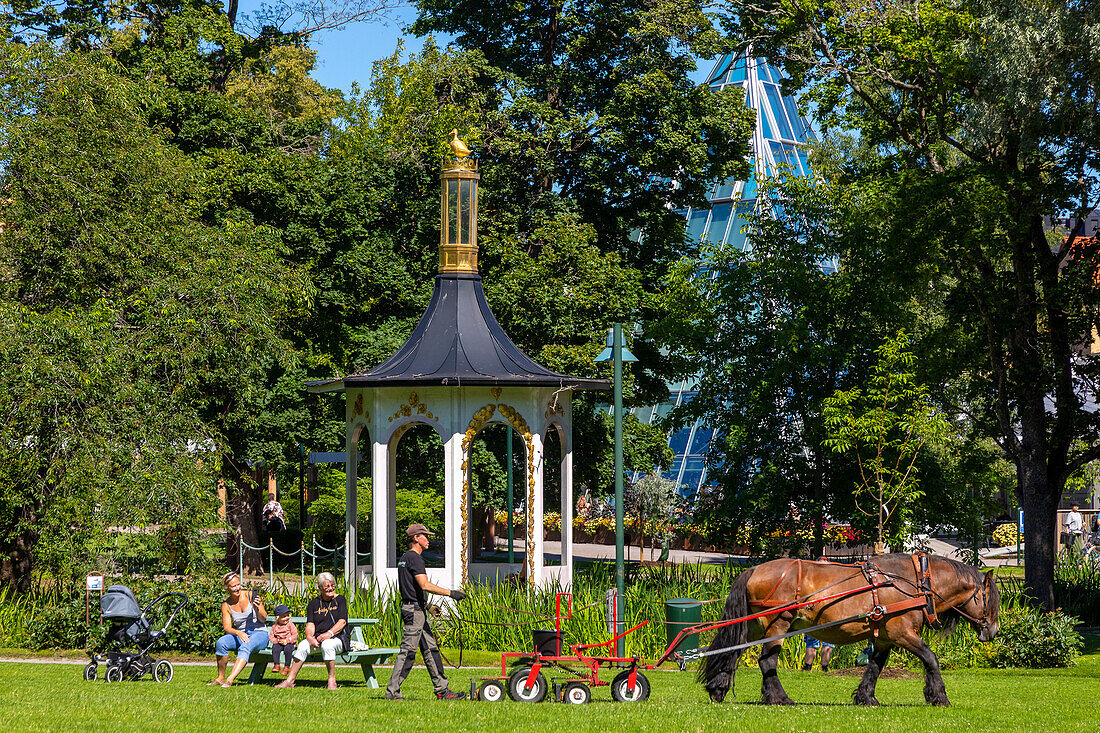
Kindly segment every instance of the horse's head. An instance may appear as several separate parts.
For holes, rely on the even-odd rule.
[[[985,573],[984,578],[966,602],[959,607],[960,612],[975,626],[980,642],[988,642],[993,640],[999,630],[999,590],[993,576],[993,571]]]

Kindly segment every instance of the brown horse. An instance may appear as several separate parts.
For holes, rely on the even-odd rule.
[[[902,554],[888,554],[857,565],[784,559],[769,562],[747,569],[736,578],[725,605],[723,619],[736,619],[777,610],[754,620],[720,627],[698,676],[714,702],[721,702],[733,687],[736,670],[743,649],[728,648],[771,637],[762,646],[758,663],[763,674],[762,699],[766,704],[793,704],[778,679],[777,668],[783,640],[774,638],[793,631],[844,620],[842,624],[812,631],[814,637],[836,645],[873,640],[874,649],[865,673],[852,698],[856,704],[879,705],[874,693],[877,680],[895,646],[908,650],[921,660],[925,669],[925,700],[933,705],[949,704],[937,657],[920,636],[925,623],[953,628],[961,617],[974,625],[982,642],[992,641],[999,628],[999,592],[991,575],[945,557]]]

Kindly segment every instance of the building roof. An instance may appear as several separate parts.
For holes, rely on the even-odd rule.
[[[350,388],[366,388],[390,386],[514,386],[567,388],[575,390],[604,390],[610,388],[610,380],[575,377],[554,372],[532,360],[513,343],[493,315],[485,298],[481,276],[474,274],[441,274],[436,276],[431,300],[423,316],[405,343],[391,356],[373,369],[334,379],[307,382],[307,388],[313,392],[343,391]]]

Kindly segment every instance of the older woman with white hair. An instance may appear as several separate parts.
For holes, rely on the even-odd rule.
[[[336,655],[350,649],[350,636],[348,624],[348,611],[346,599],[335,591],[335,578],[331,573],[325,572],[317,575],[316,584],[320,594],[309,602],[306,613],[305,636],[296,649],[287,679],[275,686],[281,688],[294,687],[296,677],[311,651],[320,647],[328,673],[327,689],[336,690],[335,669]]]

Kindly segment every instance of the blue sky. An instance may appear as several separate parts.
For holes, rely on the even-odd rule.
[[[405,38],[407,52],[417,52],[422,46],[422,40],[412,36],[404,36],[402,28],[416,18],[412,5],[399,8],[392,13],[392,19],[358,23],[341,30],[329,31],[316,35],[311,44],[318,53],[317,68],[313,75],[323,85],[348,91],[356,80],[363,86],[369,80],[373,62],[385,56],[392,54],[401,38]],[[254,11],[261,3],[255,0],[241,0],[239,13]],[[441,39],[442,44],[448,39]]]
[[[406,55],[420,50],[423,40],[403,33],[403,28],[415,18],[415,12],[411,4],[394,10],[391,19],[359,23],[342,30],[325,32],[314,37],[312,45],[318,53],[317,68],[312,76],[324,86],[350,91],[352,83],[357,81],[364,87],[369,80],[373,62],[393,53],[400,39],[405,38]],[[701,61],[699,70],[692,77],[699,83],[703,82],[714,61]],[[249,13],[261,4],[255,0],[240,0],[240,13]],[[437,41],[442,45],[450,41],[450,37],[440,36]]]

